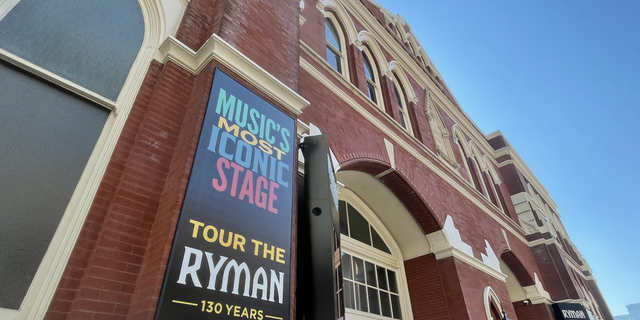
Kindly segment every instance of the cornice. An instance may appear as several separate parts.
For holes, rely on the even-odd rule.
[[[194,75],[198,75],[213,58],[224,65],[269,96],[290,111],[297,115],[301,114],[303,109],[309,105],[308,101],[276,78],[221,38],[217,34],[213,34],[202,46],[197,52],[195,52],[177,39],[171,36],[167,37],[160,47],[156,55],[155,59],[164,64],[168,61],[172,61]]]

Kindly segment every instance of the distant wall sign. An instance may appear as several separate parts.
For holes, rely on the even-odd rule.
[[[573,303],[556,303],[551,306],[557,319],[562,320],[585,319],[589,319],[588,313],[582,305]]]
[[[290,117],[221,71],[216,70],[208,104],[183,205],[155,319],[290,319],[290,261],[294,173],[295,121]]]

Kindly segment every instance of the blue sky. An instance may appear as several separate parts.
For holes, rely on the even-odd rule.
[[[614,315],[627,314],[625,305],[640,302],[639,213],[637,202],[640,198],[639,142],[640,110],[640,1],[629,0],[609,1],[546,0],[526,1],[493,0],[483,1],[439,1],[377,0],[380,4],[404,17],[412,27],[415,35],[463,108],[485,133],[501,130],[546,188],[558,206],[558,210],[573,241],[590,264],[600,287]]]

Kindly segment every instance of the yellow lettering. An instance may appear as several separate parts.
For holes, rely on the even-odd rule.
[[[234,242],[233,246],[234,250],[238,250],[238,246],[239,247],[242,252],[245,252],[244,245],[246,241],[246,240],[243,235],[235,234],[234,238]]]
[[[198,230],[199,227],[204,226],[204,223],[194,220],[190,219],[190,224],[191,222],[194,226],[193,232],[192,235],[193,238],[197,238]]]
[[[276,255],[276,261],[280,263],[285,264],[285,261],[283,260],[284,256],[285,250],[281,248],[277,248]]]
[[[254,243],[254,255],[258,257],[259,251],[260,246],[262,246],[263,242],[254,239],[250,240]]]
[[[260,144],[259,149],[265,153],[269,155],[271,155],[273,152],[272,147],[268,142],[264,140],[260,140],[259,143]]]
[[[214,226],[210,225],[208,225],[204,228],[203,232],[203,236],[205,240],[212,243],[216,241],[218,235],[218,231],[217,230]],[[213,235],[211,236],[209,236],[209,231],[213,231]]]
[[[272,244],[270,250],[267,248],[270,247],[266,244],[264,244],[263,253],[263,258],[267,259],[267,255],[270,255],[270,259],[273,260],[274,260],[274,256],[275,248]]]
[[[226,130],[226,132],[232,132],[233,130],[233,134],[236,138],[238,136],[239,132],[239,126],[235,124],[231,126],[229,126],[227,121],[224,117],[220,117],[218,124],[218,127],[222,129]]]
[[[245,130],[240,133],[242,139],[249,144],[253,146],[257,145],[258,143],[258,139],[250,132]],[[247,138],[250,137],[251,139],[251,141]]]
[[[273,147],[274,151],[275,149],[277,153],[277,159],[280,160],[281,160],[282,155],[286,154],[285,153],[285,152],[275,147]]]

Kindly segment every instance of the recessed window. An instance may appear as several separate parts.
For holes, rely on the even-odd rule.
[[[379,316],[378,318],[402,319],[402,310],[398,270],[376,260],[378,256],[392,257],[390,249],[378,232],[361,212],[348,202],[339,200],[339,207],[341,239],[343,248],[341,255],[341,264],[343,276],[344,303],[346,308],[357,311]],[[366,245],[371,249],[361,249],[353,251],[344,248],[355,241]]]
[[[361,213],[352,206],[344,201],[339,201],[340,229],[341,233],[351,238],[359,241],[373,247],[386,253],[391,254],[389,249],[382,239],[379,234],[374,228],[370,226],[369,222],[363,217]]]
[[[342,48],[341,43],[340,36],[333,22],[329,19],[325,17],[325,28],[326,44],[327,62],[336,70],[340,73],[342,73]]]
[[[405,104],[404,96],[398,87],[398,80],[395,76],[393,80],[393,85],[395,97],[397,102],[398,110],[400,117],[400,124],[403,128],[411,133],[411,124],[409,115],[406,103]]]
[[[342,253],[341,261],[343,273],[343,286],[345,307],[347,308],[396,319],[402,319],[402,315],[397,280],[395,272],[384,267],[346,253]]]
[[[367,96],[375,103],[377,103],[377,98],[376,89],[377,87],[373,70],[369,58],[365,52],[363,52],[363,58],[364,70],[367,83]]]

